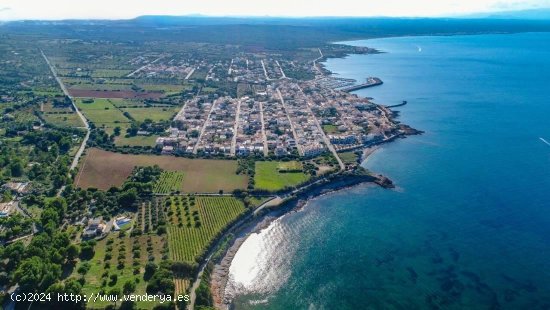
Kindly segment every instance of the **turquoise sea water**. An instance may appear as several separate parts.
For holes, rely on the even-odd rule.
[[[438,37],[409,37],[358,41],[350,43],[377,48],[388,53],[373,55],[355,55],[342,59],[331,59],[326,64],[327,68],[343,77],[362,80],[368,76],[379,76],[385,83],[380,87],[359,91],[360,95],[373,97],[377,103],[394,104],[408,99],[409,104],[401,108],[401,121],[426,132],[423,136],[411,137],[386,145],[369,159],[365,166],[390,177],[398,187],[395,191],[371,186],[358,187],[312,200],[303,210],[284,216],[259,234],[252,235],[238,252],[232,264],[227,295],[238,309],[550,309],[550,145],[544,142],[550,140],[550,34],[524,34]]]

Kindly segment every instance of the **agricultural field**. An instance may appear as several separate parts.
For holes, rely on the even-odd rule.
[[[53,125],[63,127],[83,127],[83,124],[80,118],[77,114],[73,112],[74,113],[44,113],[42,116],[46,122],[50,123]]]
[[[153,189],[153,193],[164,194],[168,194],[174,192],[183,190],[182,186],[184,177],[184,175],[182,172],[174,171],[166,171],[161,174],[160,179],[156,183]]]
[[[184,173],[183,188],[186,193],[216,193],[220,190],[230,192],[236,189],[245,189],[248,183],[246,175],[236,175],[237,160],[219,160],[197,159],[180,158],[172,156],[142,155],[133,155],[110,152],[95,148],[86,149],[86,154],[82,161],[79,173],[75,179],[75,185],[82,188],[95,188],[106,190],[113,186],[121,186],[131,173],[135,166],[151,166],[156,165],[167,171],[178,171]]]
[[[180,261],[195,262],[200,255],[204,252],[215,238],[218,237],[225,227],[230,223],[237,219],[239,215],[243,214],[246,210],[242,202],[233,197],[217,197],[195,196],[190,195],[186,196],[173,196],[165,198],[164,203],[167,217],[169,248],[170,258],[175,261]]]
[[[160,91],[168,95],[182,92],[183,91],[192,89],[193,85],[191,84],[181,84],[177,85],[171,84],[138,84],[138,88],[139,87],[147,91]]]
[[[149,119],[155,122],[163,121],[167,121],[171,120],[180,109],[180,107],[145,107],[141,108],[126,108],[121,110],[124,112],[128,112],[135,120],[142,123],[145,119]]]
[[[131,70],[109,69],[95,69],[97,70],[93,70],[91,76],[95,78],[120,78],[124,77],[129,74]]]
[[[57,106],[50,102],[47,102],[40,104],[40,112],[45,121],[53,125],[63,127],[82,127],[83,123],[78,116],[71,106]]]
[[[159,136],[155,135],[145,136],[136,136],[126,137],[121,135],[115,138],[115,145],[120,147],[125,146],[133,147],[138,146],[143,147],[147,146],[154,147],[156,144],[156,140]],[[119,127],[124,130],[121,131],[124,132],[125,126],[119,126]],[[111,132],[106,131],[109,133]]]
[[[130,237],[128,233],[123,234],[117,233],[111,233],[108,237],[97,242],[94,255],[90,260],[81,259],[73,271],[73,276],[78,278],[83,276],[85,280],[83,287],[83,294],[98,293],[102,291],[107,293],[111,290],[117,288],[121,290],[125,282],[134,282],[136,286],[135,294],[145,294],[147,284],[143,277],[145,264],[150,260],[158,264],[163,260],[163,252],[166,253],[167,247],[167,241],[165,236],[158,236],[153,234]],[[111,304],[109,302],[96,302],[87,306],[92,309],[102,309]],[[156,303],[138,302],[137,308],[152,308]]]
[[[112,104],[112,102],[108,99],[77,99],[76,103],[78,108],[80,109],[87,119],[93,123],[98,127],[102,127],[113,128],[118,126],[123,127],[128,127],[120,124],[128,123],[131,121],[124,116],[122,112]]]
[[[255,174],[254,176],[255,188],[264,190],[273,191],[281,190],[286,187],[290,187],[298,185],[308,180],[310,176],[302,172],[283,172],[279,171],[279,168],[287,163],[272,161],[257,161],[255,164]]]

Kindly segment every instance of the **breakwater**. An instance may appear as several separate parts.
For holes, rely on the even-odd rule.
[[[348,92],[350,92],[362,89],[376,86],[384,84],[382,83],[384,82],[380,79],[375,77],[368,77],[366,83],[356,85],[347,87],[341,89],[341,91]]]

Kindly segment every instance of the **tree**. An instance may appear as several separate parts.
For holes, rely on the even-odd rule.
[[[169,270],[165,268],[160,268],[156,270],[156,271],[150,279],[146,289],[149,294],[153,294],[160,293],[167,295],[173,295],[175,288],[173,280],[172,282],[173,277],[173,273]]]
[[[119,298],[120,298],[121,292],[120,288],[115,288],[117,287],[113,288],[109,291],[109,295],[114,296],[116,296],[115,303],[115,307],[116,309],[116,305]]]
[[[117,126],[115,127],[113,132],[114,136],[120,136],[121,132],[121,127]]]
[[[118,200],[119,204],[123,207],[130,207],[137,199],[137,191],[134,187],[123,192],[118,196]]]
[[[156,264],[153,262],[149,261],[149,263],[148,261],[145,267],[144,278],[146,280],[147,280],[151,278],[157,269],[158,268]]]
[[[66,252],[68,262],[74,262],[77,257],[79,256],[80,252],[80,248],[75,244],[70,244],[67,248],[67,254]]]
[[[65,136],[66,137],[61,138],[61,139],[58,144],[59,146],[59,151],[63,154],[65,154],[70,150],[71,146],[71,142],[70,138]]]
[[[21,159],[17,158],[16,159],[12,161],[9,165],[9,170],[12,177],[21,177],[23,174],[23,165],[21,161]]]
[[[136,289],[136,285],[135,281],[129,280],[125,282],[123,286],[123,290],[122,290],[124,294],[129,294],[133,293]]]

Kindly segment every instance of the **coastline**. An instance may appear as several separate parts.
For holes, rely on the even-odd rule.
[[[219,243],[211,249],[211,253],[216,253],[216,257],[209,256],[201,265],[199,276],[195,282],[200,281],[203,269],[211,268],[208,283],[214,304],[215,309],[230,309],[233,296],[226,296],[227,285],[229,281],[229,269],[236,254],[248,237],[267,228],[275,221],[288,214],[299,211],[306,207],[309,202],[319,197],[361,185],[371,186],[375,184],[388,189],[395,188],[393,182],[388,178],[382,175],[369,172],[360,166],[384,144],[393,141],[398,138],[404,138],[410,135],[419,135],[425,133],[397,121],[397,131],[393,134],[382,139],[354,149],[362,153],[357,159],[357,166],[364,171],[357,173],[343,170],[335,174],[329,175],[313,183],[307,184],[291,192],[276,197],[283,200],[275,205],[271,205],[266,202],[254,210],[251,215],[240,220],[228,229],[225,236],[229,236],[221,247]],[[375,103],[379,111],[387,117],[392,123],[399,115],[399,111],[392,111],[391,107]],[[319,62],[319,68],[324,75],[336,75],[325,67],[325,63]],[[189,308],[194,309],[194,288],[191,293],[193,300]],[[373,49],[372,53],[382,53]],[[194,287],[199,285],[195,283]]]
[[[387,178],[381,175],[374,176],[370,175],[363,176],[340,176],[340,178],[308,190],[290,199],[275,207],[266,208],[261,214],[248,220],[239,227],[236,228],[233,239],[229,242],[229,246],[223,250],[224,254],[220,260],[214,263],[209,284],[216,309],[229,309],[233,296],[226,296],[226,290],[229,279],[229,269],[234,258],[241,246],[248,238],[252,234],[259,233],[270,226],[274,221],[278,220],[287,215],[301,210],[306,207],[312,201],[320,197],[362,185],[369,186],[378,185],[387,188],[393,188],[393,183]],[[370,155],[374,154],[380,147],[377,145],[364,148],[363,154],[360,160],[362,162],[366,161]]]

